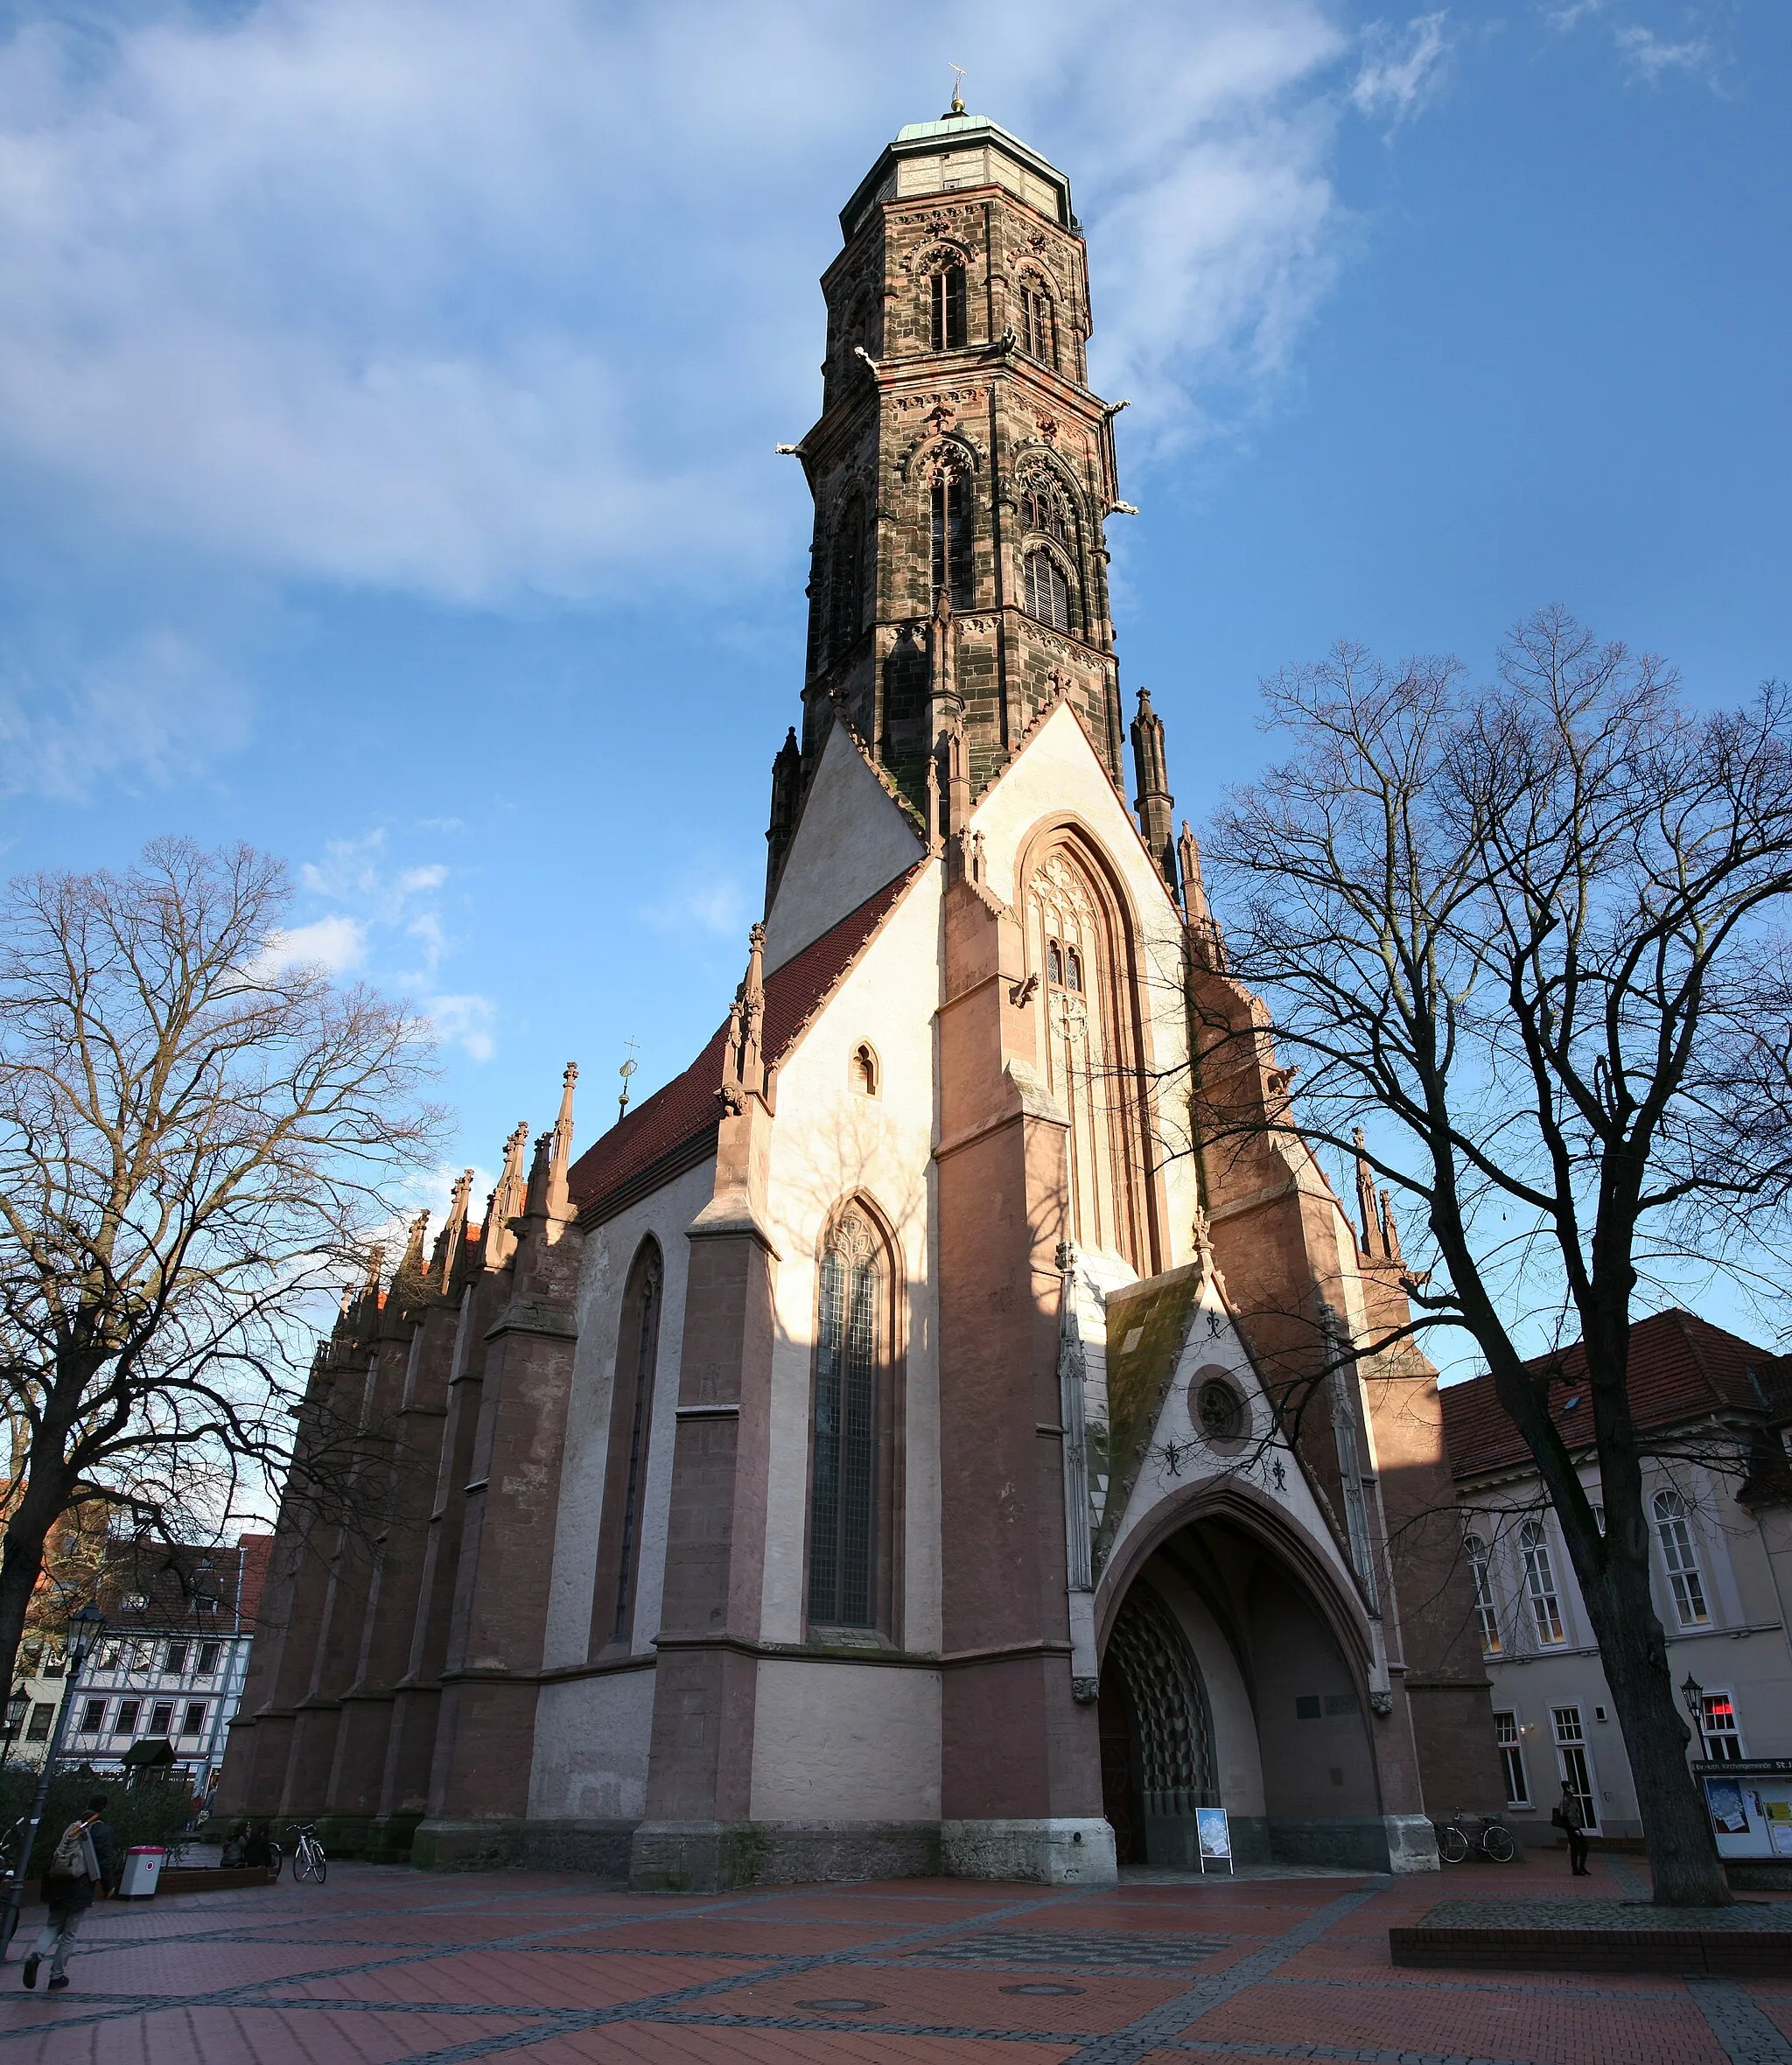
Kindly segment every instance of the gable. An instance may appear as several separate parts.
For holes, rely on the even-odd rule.
[[[923,844],[906,812],[872,769],[844,722],[834,722],[811,780],[766,923],[765,966],[769,976],[917,862]]]
[[[984,835],[984,880],[992,893],[1011,905],[1018,896],[1019,857],[1040,819],[1054,815],[1074,816],[1093,834],[1124,881],[1142,923],[1150,933],[1172,928],[1180,939],[1180,918],[1130,812],[1069,702],[1060,699],[1023,739],[1012,760],[984,790],[971,815],[972,830]]]

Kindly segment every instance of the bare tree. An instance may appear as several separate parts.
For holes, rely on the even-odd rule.
[[[1196,1094],[1209,1152],[1283,1129],[1352,1153],[1358,1121],[1378,1114],[1379,1178],[1418,1207],[1431,1253],[1407,1252],[1417,1325],[1466,1330],[1536,1460],[1586,1599],[1636,1782],[1658,1902],[1726,1902],[1727,1887],[1694,1782],[1650,1586],[1640,1437],[1626,1382],[1629,1326],[1639,1286],[1697,1260],[1757,1269],[1792,1180],[1788,1063],[1792,984],[1782,928],[1792,886],[1792,742],[1784,694],[1770,685],[1747,710],[1702,716],[1683,706],[1671,669],[1594,639],[1558,609],[1523,623],[1503,648],[1498,683],[1474,690],[1453,660],[1416,660],[1391,668],[1350,645],[1264,684],[1270,718],[1298,737],[1295,756],[1229,800],[1212,837],[1232,974],[1267,999],[1271,1025],[1207,1029],[1200,1082],[1224,1086],[1227,1041],[1271,1039],[1302,1074],[1299,1104],[1244,1115],[1219,1091]],[[1541,1320],[1558,1342],[1577,1332],[1584,1344],[1605,1518],[1603,1531],[1548,1407],[1549,1368],[1528,1369],[1519,1332]]]
[[[61,1516],[97,1503],[170,1540],[228,1516],[235,1487],[282,1476],[292,1452],[293,1408],[311,1356],[308,1311],[390,1214],[390,1188],[429,1153],[440,1117],[422,1097],[431,1044],[404,1011],[362,987],[338,990],[318,967],[289,964],[279,949],[288,890],[281,864],[245,846],[211,854],[172,838],[152,844],[127,873],[46,873],[14,881],[0,907],[0,1392],[13,1424],[14,1457],[0,1549],[0,1656],[10,1671],[52,1530]]]

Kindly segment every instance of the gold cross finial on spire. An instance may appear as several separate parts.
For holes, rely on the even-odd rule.
[[[956,75],[954,92],[948,115],[962,115],[967,111],[962,96],[962,84],[966,71],[962,66],[953,63],[950,67]]]

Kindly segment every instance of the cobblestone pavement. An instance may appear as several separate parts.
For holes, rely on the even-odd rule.
[[[451,2065],[504,2057],[523,2065],[612,2065],[612,2062],[990,2065],[1166,2065],[1201,2056],[1242,2065],[1294,2058],[1420,2065],[1486,2059],[1539,2065],[1792,2065],[1792,1974],[1771,1983],[1394,1970],[1385,1934],[1451,1894],[1612,1900],[1642,1888],[1636,1862],[1575,1881],[1559,1860],[1544,1856],[1516,1867],[1467,1867],[1422,1879],[1263,1878],[1191,1884],[1136,1880],[1098,1892],[942,1880],[767,1889],[711,1897],[640,1896],[570,1873],[442,1878],[368,1866],[334,1866],[325,1889],[289,1885],[94,1910],[70,1967],[72,1987],[53,1997],[22,1990],[18,1953],[0,1970],[0,2065]]]

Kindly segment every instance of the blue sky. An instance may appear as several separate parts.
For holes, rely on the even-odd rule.
[[[1096,386],[1117,399],[1124,491],[1143,513],[1110,523],[1123,672],[1165,715],[1178,806],[1196,819],[1267,751],[1253,724],[1257,678],[1346,634],[1394,651],[1453,649],[1483,669],[1505,625],[1547,600],[1678,662],[1699,699],[1728,700],[1787,673],[1789,10],[1774,0],[1528,0],[1390,15],[1331,0],[1140,0],[1128,6],[579,5],[557,0],[270,0],[184,7],[123,1],[0,10],[0,837],[7,868],[122,862],[157,831],[256,842],[290,858],[306,943],[434,1013],[464,1135],[448,1162],[491,1172],[510,1125],[550,1122],[564,1061],[582,1063],[582,1139],[606,1123],[628,1040],[646,1091],[681,1068],[723,1013],[761,896],[768,761],[798,710],[808,508],[799,469],[771,451],[805,430],[819,404],[820,273],[838,246],[836,211],[899,124],[939,114],[961,62],[969,98],[1067,169],[1091,244]]]

